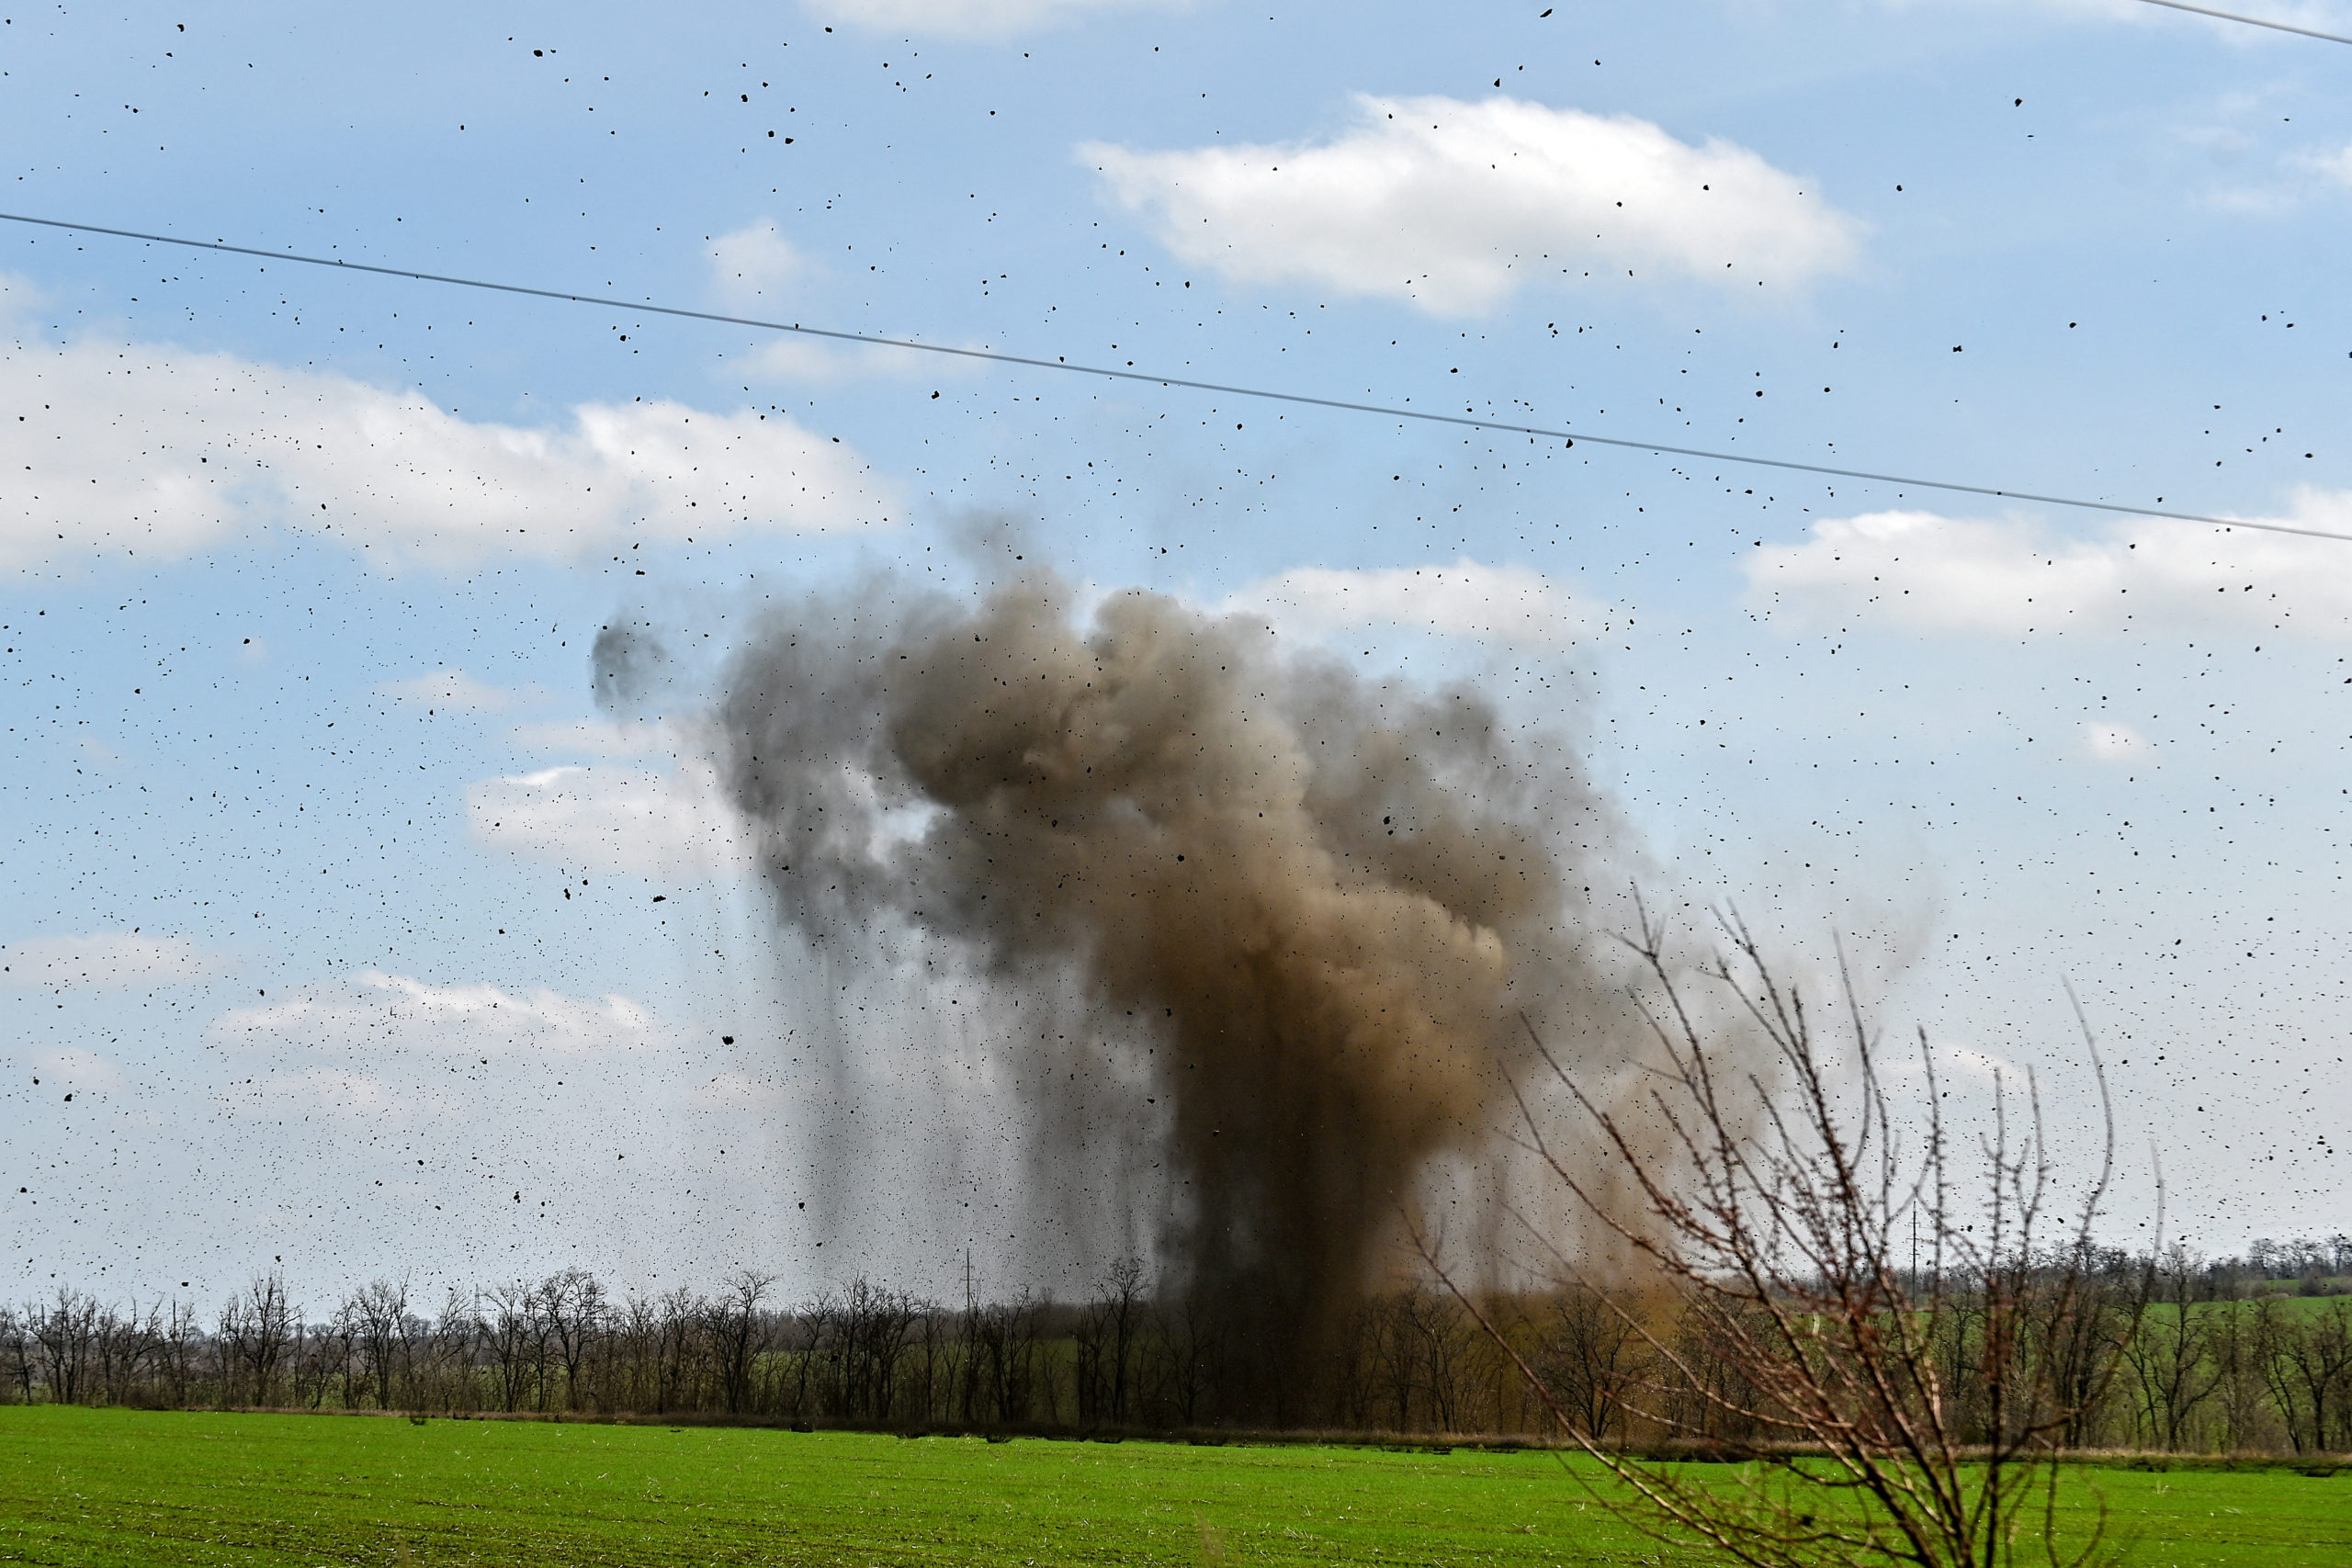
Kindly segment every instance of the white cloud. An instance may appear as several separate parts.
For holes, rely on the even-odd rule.
[[[0,274],[0,327],[14,329],[20,323],[29,321],[41,307],[51,302],[51,294],[28,278],[10,274]]]
[[[2153,745],[2132,727],[2120,723],[2086,722],[2081,727],[2084,752],[2096,761],[2112,762],[2133,761],[2144,758],[2153,751]]]
[[[871,377],[909,378],[969,375],[979,369],[979,363],[888,346],[841,342],[808,333],[779,333],[729,364],[727,374],[760,380],[830,383]],[[781,296],[795,286],[808,284],[820,269],[786,239],[772,220],[763,219],[710,241],[713,292],[731,306],[747,310],[758,305],[778,306]]]
[[[1948,1088],[2021,1086],[2025,1076],[2014,1063],[1998,1054],[1984,1047],[1936,1037],[1928,1042],[1926,1049],[1932,1054],[1935,1074]],[[1894,1077],[1923,1085],[1928,1067],[1915,1042],[1903,1049],[1888,1053],[1883,1059],[1883,1067]],[[1820,987],[1825,993],[1834,991],[1838,984],[1833,972],[1825,974]]]
[[[2070,17],[2177,30],[2199,43],[2213,42],[2244,49],[2294,46],[2292,36],[2218,17],[2203,17],[2140,0],[1881,0],[1881,4],[1893,10],[1942,9],[1978,12],[1993,9],[2056,12]],[[2265,18],[2293,26],[2342,33],[2352,29],[2352,6],[2340,0],[2270,0],[2260,7],[2233,6],[2222,0],[2215,9],[2254,11]]]
[[[1158,153],[1093,143],[1078,150],[1123,208],[1152,218],[1161,243],[1180,257],[1245,283],[1304,282],[1346,293],[1409,300],[1433,314],[1462,315],[1492,310],[1523,286],[1595,267],[1677,273],[1753,292],[1759,278],[1790,287],[1853,265],[1860,226],[1802,182],[1744,148],[1716,140],[1694,147],[1632,116],[1603,117],[1499,96],[1476,103],[1441,97],[1359,97],[1356,126],[1323,144],[1218,146]]]
[[[196,982],[224,972],[227,966],[220,955],[209,953],[185,938],[148,936],[135,931],[102,931],[85,935],[35,938],[0,947],[0,987],[53,987],[118,988]]]
[[[723,874],[752,864],[749,835],[740,817],[724,799],[709,764],[696,761],[673,773],[616,767],[571,765],[479,781],[468,791],[468,814],[472,835],[481,842],[560,865],[608,872],[701,878]]]
[[[438,986],[413,977],[369,971],[351,979],[322,981],[277,1002],[225,1011],[208,1025],[205,1043],[238,1065],[215,1095],[228,1111],[415,1130],[477,1123],[511,1109],[514,1067],[536,1066],[599,1076],[682,1041],[645,1006],[620,995],[584,999],[543,988],[523,993],[483,983]],[[621,1075],[640,1083],[647,1067],[632,1064]]]
[[[2282,118],[2273,94],[2225,94],[2194,119],[2171,127],[2166,144],[2154,153],[2166,167],[2181,173],[2184,191],[2206,207],[2227,213],[2269,218],[2289,216],[2317,202],[2335,202],[2352,183],[2352,150],[2298,141],[2283,146]]]
[[[2310,164],[2313,170],[2332,183],[2352,189],[2352,145],[2339,150],[2329,153],[2310,155]]]
[[[639,1050],[663,1043],[667,1034],[648,1008],[617,994],[589,1001],[545,989],[519,994],[485,983],[436,986],[414,978],[368,970],[354,980],[322,982],[282,1002],[225,1011],[207,1027],[207,1043],[220,1047],[275,1050],[369,1061],[408,1052],[497,1060],[502,1055],[567,1057]]]
[[[475,679],[463,670],[455,668],[426,671],[412,677],[380,683],[376,690],[399,701],[413,702],[457,711],[492,713],[503,711],[537,694],[496,688]]]
[[[1312,637],[1363,626],[1405,626],[1509,644],[1548,645],[1570,641],[1594,623],[1598,610],[1577,600],[1530,569],[1486,566],[1464,558],[1453,565],[1353,570],[1300,568],[1244,587],[1225,603],[1227,611],[1261,615],[1286,628]]]
[[[245,535],[262,522],[343,540],[388,570],[411,562],[454,569],[498,556],[561,560],[593,557],[630,542],[876,525],[889,517],[894,493],[853,450],[775,414],[710,412],[674,402],[579,405],[558,425],[526,426],[469,421],[411,392],[392,392],[348,378],[156,344],[44,344],[20,338],[0,359],[0,386],[28,419],[0,424],[0,570],[96,552],[178,558]]]
[[[30,1070],[28,1076],[40,1079],[43,1087],[74,1093],[113,1091],[130,1087],[130,1079],[118,1063],[83,1048],[57,1047],[31,1052],[22,1064]]]
[[[873,30],[991,39],[1076,21],[1093,14],[1141,10],[1181,9],[1185,0],[805,0],[806,8],[816,17]]]
[[[714,290],[723,299],[740,304],[772,299],[788,286],[805,279],[812,270],[809,262],[782,233],[773,220],[762,219],[709,241]]]
[[[2138,0],[2032,0],[2033,4],[2145,26],[2175,28],[2203,35],[2199,42],[2213,42],[2242,49],[2301,47],[2291,35],[2221,17],[2206,17]],[[2259,6],[2231,6],[2224,0],[2215,6],[2212,0],[2198,0],[2211,7],[2253,14],[2288,26],[2339,33],[2352,31],[2352,7],[2338,0],[2271,0]]]
[[[2118,521],[2088,537],[2053,539],[2030,521],[1955,519],[1923,512],[1890,512],[1815,523],[1804,542],[1753,550],[1745,561],[1750,602],[1793,628],[1866,620],[1924,631],[2011,634],[2117,631],[2215,623],[2326,637],[2352,637],[2352,543],[2152,519]],[[2305,491],[2280,524],[2352,533],[2352,493]]]
[[[1959,1076],[1989,1087],[2022,1084],[2025,1076],[2015,1065],[1996,1053],[1958,1043],[1939,1043],[1934,1048],[1942,1066],[1948,1073],[1956,1070]]]

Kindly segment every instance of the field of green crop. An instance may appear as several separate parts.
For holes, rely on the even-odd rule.
[[[1428,1452],[897,1438],[741,1429],[172,1413],[0,1406],[0,1563],[95,1564],[793,1564],[1391,1563],[1510,1565],[1696,1562],[1649,1543],[1594,1502],[1557,1457],[1540,1453]],[[2272,1472],[2092,1472],[2136,1563],[2187,1567],[2352,1563],[2352,1480]]]

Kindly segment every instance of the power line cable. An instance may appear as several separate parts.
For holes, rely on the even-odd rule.
[[[2352,542],[2352,534],[2284,524],[2224,517],[1720,451],[1480,418],[1170,376],[871,334],[385,265],[2,212],[0,220],[526,297],[944,355],[1426,423],[1594,445],[1750,467],[2132,515]]]
[[[2220,10],[2186,3],[2182,0],[2142,0],[2145,3],[2209,17],[2339,43],[2352,44],[2352,37],[2301,27],[2283,22]]]

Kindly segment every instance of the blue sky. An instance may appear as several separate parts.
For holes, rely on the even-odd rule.
[[[585,647],[617,616],[720,651],[763,602],[891,566],[965,590],[989,578],[975,525],[1001,518],[1074,579],[1246,610],[1369,667],[1487,680],[1522,722],[1572,729],[1636,827],[1662,897],[1746,908],[1811,964],[1843,932],[1896,1032],[1924,1023],[1976,1100],[2000,1064],[2047,1073],[2072,1155],[2086,1122],[2071,984],[2112,1064],[2127,1173],[2116,1234],[2143,1235],[2160,1150],[2172,1233],[2228,1251],[2255,1235],[2341,1230],[2352,545],[1855,483],[1000,367],[0,224],[0,622],[6,625],[0,1281],[220,1290],[277,1258],[313,1293],[379,1270],[483,1278],[580,1261],[647,1283],[753,1261],[803,1285],[866,1266],[944,1280],[994,1183],[1023,1180],[1018,1111],[1003,1089],[945,1089],[905,996],[834,991],[775,937],[704,765],[675,726],[610,721],[591,703]],[[358,20],[285,7],[25,13],[0,25],[6,210],[870,332],[1705,447],[2352,532],[2352,321],[2340,280],[2352,196],[2351,49],[2107,0],[1306,7],[1072,0],[815,0],[753,10],[418,6]],[[861,1197],[804,1191],[846,1094],[918,1124],[947,1102],[975,1129],[955,1190],[923,1190],[882,1139]],[[813,1084],[793,1071],[825,1032],[858,1043],[859,1084]],[[2328,0],[2264,13],[2352,31],[2352,6]],[[898,1216],[880,1237],[840,1217],[879,1202]]]

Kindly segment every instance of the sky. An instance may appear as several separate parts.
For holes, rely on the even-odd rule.
[[[2345,1230],[2352,544],[1442,426],[0,223],[0,1292],[222,1293],[271,1267],[319,1299],[368,1276],[481,1281],[581,1264],[642,1289],[759,1267],[798,1292],[869,1269],[944,1292],[967,1247],[1080,1271],[1052,1235],[995,1238],[992,1195],[1035,1175],[1014,1090],[883,976],[840,976],[781,935],[689,724],[597,707],[587,650],[606,625],[653,626],[714,670],[765,604],[893,573],[971,594],[1031,550],[1091,593],[1141,587],[1245,615],[1370,671],[1479,682],[1519,725],[1572,736],[1636,835],[1646,894],[1693,928],[1736,908],[1816,980],[1840,942],[1894,1047],[1923,1029],[1967,1115],[2034,1072],[2069,1181],[2100,1152],[2087,1029],[2112,1084],[2119,1179],[2106,1234],[2234,1253],[2251,1239]],[[1744,0],[1298,7],[1207,0],[804,0],[755,8],[414,5],[356,18],[285,6],[27,9],[0,22],[6,212],[1613,437],[2352,534],[2352,313],[2340,283],[2352,205],[2352,48],[2117,0]],[[2264,16],[2352,33],[2346,0],[2278,0]],[[859,1191],[811,1190],[844,1136],[861,1152]],[[956,1119],[952,1181],[922,1152]]]

